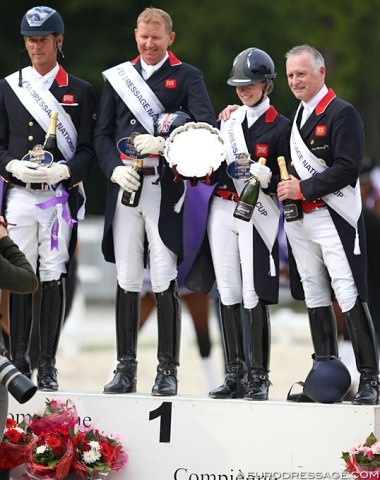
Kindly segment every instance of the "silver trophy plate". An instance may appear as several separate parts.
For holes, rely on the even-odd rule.
[[[226,156],[226,152],[224,142],[218,129],[205,122],[189,122],[174,129],[165,142],[164,155],[170,167],[175,166],[178,173],[185,177],[194,178],[194,177],[201,178],[205,176],[218,168]]]
[[[41,166],[49,167],[54,161],[54,157],[53,156],[50,152],[43,150],[43,146],[39,144],[37,144],[21,159],[24,161],[31,161],[31,162],[39,164]]]

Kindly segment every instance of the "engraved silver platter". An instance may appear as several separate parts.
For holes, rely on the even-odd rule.
[[[226,156],[225,144],[218,129],[205,122],[189,122],[174,129],[165,142],[164,155],[170,167],[176,167],[177,172],[183,176],[191,178],[195,177],[200,178],[204,177],[208,174],[217,169]]]

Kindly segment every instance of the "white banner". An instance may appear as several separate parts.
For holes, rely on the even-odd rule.
[[[280,214],[279,208],[269,195],[265,195],[260,188],[258,199],[251,220],[267,247],[270,253],[271,273],[274,274],[274,264],[271,253],[278,234]],[[232,114],[230,119],[226,122],[222,122],[221,127],[221,133],[225,142],[227,153],[227,157],[226,161],[228,165],[235,160],[238,155],[242,153],[249,154],[245,140],[243,130],[241,125],[246,114],[246,109],[242,106]],[[233,179],[236,190],[240,195],[245,185],[245,182]]]
[[[40,88],[33,80],[32,73],[32,67],[25,67],[22,72],[22,89],[18,84],[18,71],[5,78],[20,101],[35,119],[43,129],[47,132],[50,120],[51,112],[58,111],[57,134],[57,139],[58,147],[67,161],[73,157],[76,151],[77,137],[77,131],[71,119],[59,102],[52,94],[49,90]]]
[[[103,76],[108,80],[114,89],[143,126],[147,132],[153,135],[154,131],[153,121],[153,117],[164,111],[164,107],[153,92],[130,62],[126,62],[117,66],[111,68],[103,72]]]

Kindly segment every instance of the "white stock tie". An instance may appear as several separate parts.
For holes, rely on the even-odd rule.
[[[248,127],[249,128],[254,124],[258,117],[257,113],[251,109],[247,108],[246,114]]]
[[[311,113],[311,112],[310,108],[306,105],[304,105],[303,114],[302,112],[302,117],[300,125],[301,128],[304,125]]]

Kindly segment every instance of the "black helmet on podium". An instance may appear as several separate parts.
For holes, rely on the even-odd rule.
[[[314,364],[304,383],[303,392],[305,395],[316,402],[325,403],[330,403],[341,402],[346,395],[351,385],[351,377],[347,368],[339,358],[333,356],[321,357],[313,357]]]
[[[269,55],[264,51],[254,47],[250,47],[239,53],[234,59],[232,68],[230,72],[227,84],[233,86],[239,86],[252,85],[264,81],[268,82],[276,77],[275,66],[273,61]]]
[[[154,128],[155,134],[166,138],[171,134],[174,129],[187,123],[193,121],[192,116],[187,112],[183,110],[175,110],[171,111],[166,111],[159,114],[154,117]]]
[[[60,14],[55,10],[46,6],[35,6],[26,12],[21,21],[20,32],[22,36],[32,36],[54,34],[58,35],[64,33],[64,23]]]

